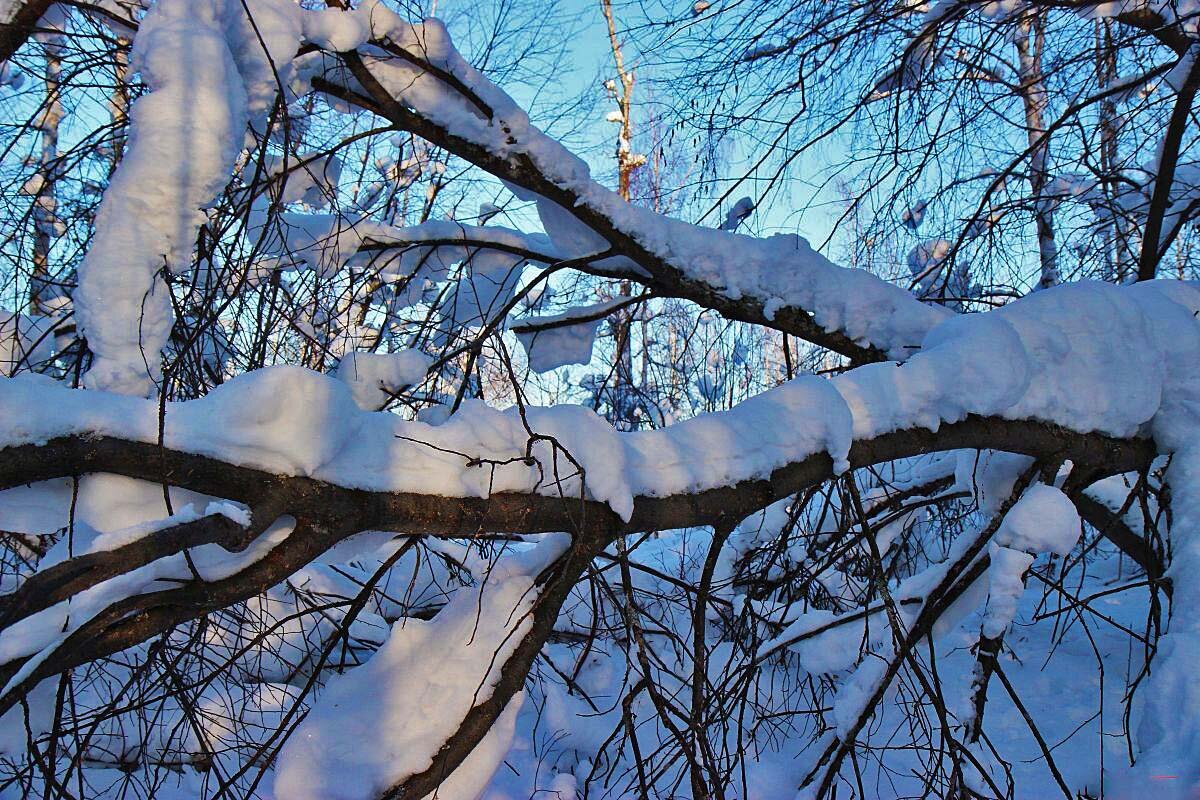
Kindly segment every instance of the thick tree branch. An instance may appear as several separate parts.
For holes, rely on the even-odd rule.
[[[53,0],[28,0],[5,13],[0,13],[0,62],[6,61],[13,56],[34,32],[38,22],[53,4]]]
[[[606,504],[574,498],[499,492],[487,498],[453,498],[402,492],[368,492],[304,477],[277,475],[201,455],[162,449],[153,444],[102,437],[74,436],[0,450],[0,489],[42,480],[102,472],[167,484],[260,506],[267,501],[270,513],[256,512],[256,530],[270,515],[289,514],[297,519],[297,530],[261,558],[231,577],[211,582],[195,581],[174,589],[135,596],[116,603],[71,636],[21,684],[27,691],[41,678],[142,642],[184,621],[246,599],[285,579],[340,541],[362,530],[381,529],[447,536],[473,536],[483,532],[524,532],[569,531],[601,548],[617,536],[634,532],[735,523],[754,511],[833,476],[833,461],[827,453],[814,454],[774,471],[771,476],[689,494],[636,498],[630,522],[624,524]],[[972,417],[934,432],[915,427],[855,443],[850,452],[851,467],[858,468],[930,452],[960,449],[999,449],[1047,459],[1068,459],[1093,466],[1100,476],[1143,468],[1155,454],[1148,440],[1119,440],[1093,434],[1081,434],[1043,423]],[[233,535],[196,526],[173,528],[130,545],[120,553],[130,566],[148,563],[155,557]],[[78,592],[109,574],[104,568],[89,573],[87,561],[60,567],[60,577]],[[0,711],[14,702],[19,690],[0,703]]]

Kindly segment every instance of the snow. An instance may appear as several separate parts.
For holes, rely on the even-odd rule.
[[[877,346],[895,358],[905,358],[915,350],[923,336],[949,312],[922,304],[904,290],[883,281],[866,271],[839,267],[811,248],[806,239],[793,234],[780,234],[762,239],[716,230],[699,228],[631,206],[623,206],[590,183],[585,201],[592,201],[644,246],[687,277],[710,284],[732,299],[755,298],[764,303],[775,297],[788,306],[811,311],[816,322],[827,331],[842,332],[857,342]],[[554,243],[567,253],[597,252],[601,247],[581,248],[564,241],[559,229],[552,224],[546,226]],[[539,203],[543,224],[548,220]]]
[[[839,614],[814,608],[792,622],[775,638],[766,642],[759,648],[758,657],[762,658],[784,645],[798,655],[803,669],[811,675],[819,675],[835,673],[851,668],[858,660],[861,647],[867,637],[867,618],[839,621]]]
[[[322,48],[336,52],[343,52],[355,49],[368,39],[371,31],[369,21],[364,14],[346,11],[336,8],[330,8],[322,11],[306,13],[303,17],[303,35],[305,40]]]
[[[159,273],[164,267],[179,272],[188,269],[197,232],[205,217],[202,209],[214,200],[229,179],[249,120],[264,109],[276,87],[274,69],[285,70],[300,41],[296,6],[281,0],[257,0],[249,5],[272,60],[267,60],[239,0],[160,0],[143,19],[133,48],[133,63],[152,90],[132,105],[130,142],[99,208],[93,241],[79,268],[79,286],[73,297],[78,321],[95,359],[86,379],[90,387],[143,396],[150,394],[159,377],[161,349],[166,345],[173,321],[168,291]]]
[[[276,202],[285,205],[301,202],[312,208],[325,208],[330,198],[336,191],[341,173],[341,163],[337,156],[308,154],[286,161],[277,157],[265,157],[264,171],[266,179],[280,181],[286,170],[286,183],[275,196]]]
[[[981,630],[982,635],[993,639],[1002,636],[1015,617],[1019,600],[1024,590],[1024,574],[1034,562],[1034,556],[1020,550],[993,544],[989,548],[990,561],[988,571],[988,600]]]
[[[174,514],[158,520],[138,524],[95,536],[87,547],[86,552],[92,553],[112,550],[130,544],[143,538],[153,532],[210,516],[221,515],[244,527],[250,527],[250,513],[245,507],[226,501],[212,501],[202,508],[190,503]],[[77,551],[77,556],[85,551]]]
[[[537,464],[524,463],[531,435],[515,410],[499,411],[471,401],[449,420],[437,426],[361,410],[345,382],[299,368],[281,365],[234,378],[199,400],[167,404],[163,441],[167,447],[218,457],[281,474],[308,475],[363,489],[422,492],[444,496],[483,497],[505,490],[579,496],[580,480],[576,468],[547,441],[535,442],[532,452]],[[774,469],[817,452],[829,452],[843,468],[849,446],[850,416],[829,381],[806,376],[746,402],[738,409],[691,420],[663,430],[621,434],[589,409],[570,405],[528,409],[527,421],[535,433],[553,437],[586,471],[586,495],[608,504],[627,519],[637,495],[659,496],[722,486],[734,481],[766,477]],[[156,402],[95,392],[65,389],[19,378],[0,381],[0,440],[10,444],[41,442],[66,434],[103,433],[148,442],[158,441],[158,415]],[[485,471],[467,464],[471,456],[504,463]],[[807,418],[805,426],[784,421]]]
[[[391,400],[393,394],[403,387],[421,384],[431,363],[430,357],[415,349],[391,353],[350,352],[340,360],[337,372],[338,378],[349,385],[355,401],[361,409],[369,411],[379,410]]]
[[[883,678],[886,670],[888,653],[884,647],[885,653],[871,653],[839,688],[833,702],[833,718],[838,737],[846,736],[860,715]]]
[[[538,596],[534,578],[566,550],[570,537],[555,533],[530,549],[501,558],[475,589],[460,590],[430,622],[410,618],[396,623],[385,645],[365,665],[334,679],[282,750],[276,772],[274,793],[290,800],[366,800],[430,766],[435,755],[474,705],[489,697],[503,667],[533,623],[531,613]],[[513,700],[489,735],[497,738],[475,751],[437,793],[440,798],[473,798],[488,780],[509,746],[520,699]]]
[[[1171,530],[1187,532],[1173,537],[1173,556],[1169,574],[1174,579],[1175,590],[1169,632],[1158,640],[1158,649],[1146,686],[1140,690],[1135,703],[1136,741],[1140,749],[1139,760],[1135,767],[1117,781],[1117,790],[1133,791],[1155,775],[1175,775],[1177,779],[1164,784],[1160,796],[1167,800],[1186,800],[1200,791],[1200,723],[1193,710],[1200,707],[1200,687],[1195,679],[1195,666],[1200,647],[1200,591],[1192,578],[1200,566],[1200,538],[1195,535],[1197,522],[1200,518],[1200,450],[1194,444],[1176,453],[1167,474],[1167,481],[1174,494],[1172,502],[1175,516]]]
[[[553,436],[586,470],[586,495],[611,505],[624,518],[632,511],[633,498],[692,492],[768,476],[775,469],[824,451],[844,470],[850,443],[913,426],[934,429],[972,414],[1050,421],[1081,432],[1100,431],[1117,436],[1137,435],[1150,423],[1166,437],[1185,424],[1198,397],[1189,366],[1200,354],[1191,307],[1200,304],[1200,291],[1190,286],[1120,288],[1084,282],[1040,292],[988,314],[954,317],[930,333],[921,352],[904,364],[871,364],[829,380],[805,376],[749,399],[732,409],[651,431],[619,433],[588,409],[567,406],[529,409],[528,421],[534,432]],[[439,427],[362,411],[346,383],[294,367],[274,367],[239,376],[197,401],[166,404],[164,440],[168,446],[285,474],[311,475],[357,488],[478,497],[501,491],[579,494],[579,475],[546,441],[532,449],[541,466],[523,463],[531,437],[517,414],[470,403]],[[39,381],[17,378],[0,381],[0,440],[10,444],[45,441],[60,435],[102,433],[154,442],[159,431],[156,403],[49,386]],[[456,452],[507,463],[481,471]]]
[[[1054,484],[1031,485],[1005,517],[989,547],[990,568],[934,626],[950,695],[970,653],[957,638],[969,617],[985,637],[1006,634],[1005,668],[1025,696],[1055,709],[1047,726],[1072,784],[1133,794],[1156,775],[1176,775],[1156,796],[1183,798],[1200,791],[1200,724],[1186,710],[1200,707],[1195,671],[1200,634],[1200,536],[1200,446],[1196,427],[1200,403],[1200,287],[1166,280],[1127,288],[1086,282],[1043,291],[987,314],[954,316],[866,273],[834,266],[796,235],[750,238],[733,232],[755,206],[739,199],[716,231],[631,207],[591,178],[586,164],[533,127],[518,106],[459,56],[440,22],[409,24],[374,0],[353,11],[305,11],[287,0],[245,0],[257,24],[249,27],[241,0],[161,0],[145,18],[134,52],[151,91],[134,106],[134,140],[104,201],[76,297],[81,325],[96,356],[87,391],[71,390],[43,376],[10,376],[51,353],[52,318],[0,313],[0,446],[38,443],[63,435],[112,435],[149,443],[160,440],[160,409],[150,396],[172,319],[160,271],[188,269],[199,224],[234,171],[244,137],[294,75],[291,58],[301,40],[335,51],[357,47],[374,35],[419,54],[475,90],[486,108],[457,96],[437,77],[368,49],[365,60],[405,105],[504,158],[525,157],[579,202],[570,209],[531,195],[547,236],[440,221],[393,229],[350,215],[283,212],[281,231],[266,231],[264,204],[249,219],[267,257],[247,267],[257,278],[273,269],[306,268],[322,274],[376,269],[384,282],[410,280],[416,289],[393,304],[418,303],[425,288],[456,279],[445,323],[452,329],[476,324],[512,302],[526,258],[540,263],[604,252],[609,243],[577,219],[579,209],[604,215],[669,269],[759,304],[769,320],[788,307],[810,310],[820,325],[882,349],[898,362],[855,368],[832,378],[800,377],[724,411],[655,430],[620,433],[588,408],[568,406],[501,411],[471,400],[437,426],[378,412],[394,390],[424,382],[432,360],[421,352],[358,352],[365,328],[341,330],[336,376],[279,366],[232,378],[202,399],[166,404],[161,433],[164,445],[282,474],[309,475],[353,488],[469,498],[516,491],[593,498],[628,521],[639,498],[680,495],[762,478],[812,455],[828,454],[837,473],[848,469],[851,443],[899,430],[940,427],[976,415],[1055,423],[1077,431],[1152,438],[1169,459],[1173,617],[1133,708],[1139,764],[1102,777],[1070,736],[1087,725],[1100,741],[1118,738],[1120,725],[1068,700],[1052,682],[1089,659],[1129,660],[1111,640],[1056,624],[1052,648],[1020,622],[1037,612],[1022,583],[1039,554],[1071,554],[1083,527],[1071,501]],[[569,544],[560,533],[490,563],[475,547],[440,540],[423,549],[460,564],[467,589],[427,580],[405,599],[377,599],[352,625],[365,665],[333,678],[283,752],[273,776],[278,797],[368,797],[425,768],[474,703],[489,695],[537,600],[534,577]],[[762,531],[741,530],[721,557],[709,620],[750,607],[773,626],[757,657],[794,665],[838,690],[830,719],[844,736],[879,683],[894,633],[880,610],[847,618],[840,605],[866,583],[837,564],[814,577],[835,610],[813,607],[785,618],[766,601],[751,604],[733,583],[732,561],[793,525],[815,542],[836,530],[837,520],[790,520],[783,503],[762,512]],[[108,474],[0,490],[3,529],[43,536],[71,525],[39,567],[129,544],[155,531],[215,513],[248,526],[243,505],[170,489],[171,514],[161,486]],[[439,790],[439,797],[478,797],[505,759],[530,759],[533,714],[562,727],[564,759],[547,785],[568,797],[584,786],[603,737],[577,717],[613,715],[632,668],[621,647],[600,640],[577,676],[609,708],[590,712],[574,692],[530,682],[531,703],[519,692],[481,743]],[[333,612],[312,626],[238,621],[223,653],[255,638],[267,652],[237,657],[244,691],[205,690],[189,753],[201,753],[200,739],[239,748],[278,722],[295,698],[296,661],[332,634],[340,617]],[[115,577],[0,631],[0,662],[29,658],[16,682],[88,620],[117,600],[199,577],[209,581],[236,574],[291,536],[295,521],[283,516],[242,553],[206,545]],[[996,512],[1032,459],[987,451],[947,454],[937,464],[912,459],[912,485],[936,473],[971,494],[984,518]],[[603,303],[513,325],[535,372],[589,361]],[[355,581],[315,563],[244,606],[249,617],[299,616],[298,585],[318,596],[350,596]],[[960,534],[894,589],[904,626],[971,537]],[[337,159],[321,157],[291,176],[278,202],[321,209],[341,178]],[[697,531],[657,533],[647,546],[669,554],[684,587],[694,584]],[[950,242],[933,238],[915,248],[909,265],[922,290],[938,284]],[[93,747],[133,758],[154,757],[157,745],[106,731]],[[326,562],[400,546],[391,532],[368,531]],[[933,57],[922,51],[879,86],[909,86],[933,66]],[[588,632],[604,600],[583,597],[559,624]],[[26,748],[18,710],[0,721],[0,753]],[[31,697],[32,728],[48,728],[53,685],[46,682]],[[390,620],[450,598],[433,620],[403,619],[371,657]],[[1086,200],[1088,180],[1060,175],[1047,193]],[[1089,586],[1112,587],[1118,580],[1099,557],[1087,564]],[[887,553],[915,514],[874,531]],[[775,769],[779,795],[797,784],[780,757],[749,780]],[[389,181],[412,180],[413,164],[377,163]],[[1025,776],[1042,767],[1033,752],[1003,766]],[[1040,676],[1029,654],[1073,659]],[[1087,697],[1120,698],[1103,671]],[[720,680],[729,645],[715,648],[708,680]],[[989,733],[1017,740],[1002,716],[989,712]],[[631,698],[630,719],[654,719],[644,697]],[[753,702],[774,710],[771,686],[753,686]],[[982,9],[998,20],[1019,5],[1005,0]],[[789,569],[807,555],[783,538]],[[925,212],[922,201],[902,221],[916,230]],[[638,272],[625,258],[608,258],[601,266]],[[691,619],[663,621],[686,639]],[[952,294],[965,287],[966,272],[946,280]],[[187,772],[179,796],[200,794]],[[707,373],[697,383],[707,395],[719,384]],[[1194,47],[1167,80],[1169,85],[1194,58]],[[927,12],[931,20],[954,6],[945,1]],[[639,571],[637,587],[662,588]],[[1122,485],[1092,490],[1115,498]],[[483,203],[481,221],[499,211]]]
[[[1006,548],[1031,553],[1051,552],[1063,557],[1070,553],[1081,533],[1081,521],[1073,503],[1057,488],[1044,484],[1031,485],[1007,514],[995,538],[996,542]]]
[[[10,22],[25,4],[24,0],[0,0],[0,21],[6,22]]]
[[[296,521],[286,516],[280,518],[242,552],[232,553],[213,543],[188,550],[190,561],[182,554],[171,555],[101,582],[43,610],[12,623],[0,632],[0,665],[26,656],[30,659],[0,692],[0,698],[18,684],[35,665],[53,652],[68,636],[113,603],[138,594],[175,588],[182,582],[193,579],[192,565],[203,581],[216,581],[233,575],[260,560],[291,533]],[[195,512],[186,512],[178,519],[167,518],[156,526],[145,526],[133,531],[111,534],[108,540],[101,539],[95,550],[109,549],[139,538],[151,531],[196,518]],[[53,553],[48,556],[52,563],[58,560]]]
[[[544,373],[569,364],[588,364],[591,360],[595,336],[607,310],[613,309],[626,300],[622,298],[584,306],[576,307],[557,315],[523,318],[512,323],[511,329],[525,350],[530,368],[533,372]],[[581,320],[571,325],[573,319]]]
[[[452,329],[468,326],[481,326],[508,307],[522,278],[524,257],[496,250],[481,250],[468,255],[469,273],[456,282],[452,295],[447,303],[449,310],[449,323]]]
[[[1200,299],[1197,288],[1183,284],[1124,290],[1107,284],[1082,282],[1036,293],[985,315],[958,315],[939,325],[924,339],[921,351],[902,366],[876,364],[855,370],[834,381],[855,413],[855,438],[865,438],[913,424],[936,429],[941,422],[955,422],[973,414],[1053,422],[1081,432],[1099,431],[1116,436],[1134,436],[1165,407],[1164,398],[1174,397],[1173,403],[1186,403],[1190,390],[1172,391],[1189,373],[1173,366],[1200,354],[1195,347],[1195,322],[1183,324],[1183,314]],[[1182,324],[1182,336],[1169,334],[1173,323]]]
[[[744,221],[752,214],[756,206],[751,197],[741,197],[727,213],[724,221],[721,225],[719,229],[732,232],[736,230],[740,225]]]
[[[365,236],[370,233],[372,226],[361,219],[348,218],[343,215],[287,212],[268,214],[259,203],[250,213],[247,234],[252,240],[257,242],[262,254],[286,258],[287,266],[311,270],[326,277],[342,269],[359,248]]]

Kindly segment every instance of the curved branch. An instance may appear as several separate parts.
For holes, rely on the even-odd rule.
[[[269,495],[277,512],[343,520],[344,536],[366,529],[400,530],[446,537],[468,537],[481,533],[528,533],[606,529],[618,535],[740,521],[754,511],[835,475],[832,457],[822,451],[776,469],[766,478],[735,481],[728,485],[690,493],[635,497],[631,519],[624,523],[606,503],[577,497],[501,492],[482,498],[361,490],[307,477],[276,474],[202,454],[162,448],[156,444],[99,435],[76,435],[56,438],[39,445],[22,445],[0,449],[0,490],[39,481],[102,472],[171,485],[254,505]],[[991,449],[1043,458],[1062,458],[1094,468],[1096,478],[1146,467],[1156,454],[1154,443],[1147,439],[1119,439],[1096,433],[1080,433],[1049,423],[972,415],[960,422],[942,425],[936,432],[917,425],[853,443],[848,458],[851,468],[861,468],[917,455],[961,449]]]
[[[1123,553],[1133,560],[1145,573],[1148,580],[1162,587],[1169,598],[1172,594],[1172,580],[1165,575],[1166,568],[1158,554],[1144,538],[1136,534],[1124,521],[1121,516],[1104,504],[1084,492],[1080,492],[1073,499],[1080,516],[1091,525]]]

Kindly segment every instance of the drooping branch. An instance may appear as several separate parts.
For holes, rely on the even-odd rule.
[[[1161,558],[1148,541],[1134,532],[1125,522],[1119,514],[1086,493],[1081,492],[1073,498],[1080,515],[1124,554],[1134,561],[1146,574],[1148,580],[1162,587],[1169,598],[1172,592],[1172,580],[1166,576],[1166,568]]]
[[[532,613],[532,625],[501,670],[500,677],[488,698],[473,707],[453,734],[434,755],[431,765],[423,772],[410,776],[381,795],[381,800],[402,800],[427,797],[434,794],[439,786],[466,758],[483,739],[512,699],[524,687],[534,661],[553,632],[562,605],[593,559],[605,549],[606,539],[595,536],[576,536],[570,549],[551,569],[551,574],[543,583]]]
[[[378,114],[400,129],[411,132],[494,175],[557,204],[590,231],[604,240],[615,254],[631,261],[635,268],[624,270],[606,267],[606,271],[638,282],[660,295],[684,298],[715,310],[730,319],[762,325],[795,335],[841,354],[860,364],[884,359],[899,348],[908,347],[911,354],[921,342],[874,342],[852,337],[835,326],[827,328],[816,322],[813,311],[784,304],[775,309],[766,298],[731,291],[696,277],[655,252],[593,199],[597,192],[584,193],[556,182],[526,153],[515,147],[503,155],[475,140],[450,129],[391,95],[356,52],[340,54],[344,64],[366,96],[323,77],[312,80],[313,87]],[[892,305],[927,320],[931,327],[942,316],[897,288],[887,296]],[[845,270],[864,280],[867,273]],[[888,286],[872,276],[872,285]]]

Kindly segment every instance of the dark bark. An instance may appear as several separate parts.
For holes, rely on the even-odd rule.
[[[15,11],[7,22],[0,21],[0,62],[9,60],[25,43],[33,33],[39,20],[53,4],[53,0],[28,0]]]

